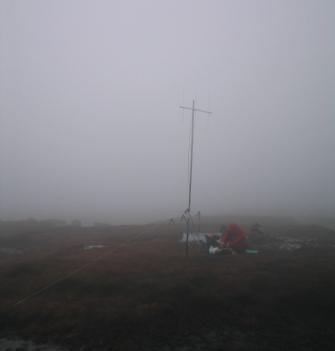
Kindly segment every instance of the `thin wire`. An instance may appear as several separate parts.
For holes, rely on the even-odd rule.
[[[151,230],[142,232],[136,235],[132,238],[127,240],[123,243],[113,248],[112,252],[108,252],[101,255],[97,257],[90,262],[89,262],[82,266],[76,269],[64,276],[50,283],[43,287],[38,289],[32,293],[25,296],[16,302],[13,306],[17,306],[49,289],[62,282],[84,270],[98,261],[109,255],[114,251],[124,246],[128,243],[135,240],[135,239],[144,234],[147,234],[153,232],[153,231],[158,229],[162,224],[158,224]]]
[[[71,277],[87,268],[89,266],[93,264],[104,257],[104,256],[108,256],[106,252],[105,254],[96,258],[90,262],[79,268],[73,271],[61,278],[47,285],[24,297],[15,303],[14,306],[16,306],[36,296],[61,282],[66,280]],[[110,252],[107,253],[110,254]]]

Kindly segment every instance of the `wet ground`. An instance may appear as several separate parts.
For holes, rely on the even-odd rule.
[[[48,344],[37,344],[29,340],[17,339],[19,338],[11,339],[3,338],[1,339],[0,340],[0,350],[3,351],[66,351],[66,350],[57,346]]]
[[[184,244],[180,242],[181,228],[170,226],[129,227],[93,230],[80,230],[77,234],[67,231],[44,233],[40,242],[31,233],[25,237],[23,248],[16,236],[4,240],[7,247],[23,251],[18,256],[5,254],[0,257],[0,299],[0,350],[54,351],[56,346],[64,350],[147,350],[151,351],[236,350],[246,351],[253,350],[334,350],[335,340],[335,232],[319,226],[282,225],[263,228],[266,238],[256,245],[260,254],[223,256],[208,254],[205,246],[191,243],[189,259],[185,258]],[[84,248],[88,246],[94,247],[88,251]],[[29,245],[30,241],[41,246]]]

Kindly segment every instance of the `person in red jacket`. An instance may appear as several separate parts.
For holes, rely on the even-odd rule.
[[[227,228],[224,231],[223,236],[219,239],[220,246],[224,248],[228,247],[239,253],[243,253],[247,248],[248,247],[246,235],[242,228],[240,227],[236,224],[229,224]]]

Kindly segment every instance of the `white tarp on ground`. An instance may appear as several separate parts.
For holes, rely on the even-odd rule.
[[[99,245],[89,245],[84,247],[84,251],[85,250],[100,249],[105,247],[105,245],[97,244]]]
[[[207,243],[206,236],[215,235],[221,235],[221,233],[190,233],[189,236],[189,242],[200,242]],[[186,233],[182,233],[182,235],[181,242],[185,242],[187,237],[187,235]]]

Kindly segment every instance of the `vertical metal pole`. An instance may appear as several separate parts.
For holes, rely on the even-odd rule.
[[[191,209],[192,191],[192,187],[193,165],[193,151],[194,139],[195,117],[195,112],[197,111],[202,113],[211,114],[211,112],[206,110],[198,109],[195,108],[195,100],[193,100],[192,107],[192,108],[185,106],[180,106],[180,108],[193,111],[192,112],[191,131],[191,149],[189,169],[189,188],[188,207],[185,211],[183,217],[185,219],[186,223],[186,255],[188,258],[189,250],[189,238],[191,227]],[[200,222],[199,223],[199,232],[200,230]],[[185,215],[185,214],[187,214],[187,219]],[[200,217],[199,216],[199,221],[200,221]]]
[[[201,221],[201,214],[199,210],[198,212],[198,233],[200,233]]]
[[[192,112],[191,139],[191,145],[190,166],[190,170],[189,187],[189,191],[188,212],[188,216],[186,224],[187,229],[186,248],[186,254],[188,258],[189,252],[189,244],[190,224],[191,207],[192,183],[193,163],[193,153],[194,137],[194,133],[195,113],[195,100],[193,100],[192,108]]]
[[[190,165],[190,170],[189,189],[189,200],[188,207],[189,213],[191,210],[191,201],[192,183],[193,164],[193,154],[194,136],[194,132],[195,114],[195,102],[193,99],[192,110],[192,118],[191,137],[191,146]]]
[[[188,218],[186,220],[186,231],[187,235],[186,240],[186,257],[189,257],[189,241],[190,225],[190,220],[188,215]]]

